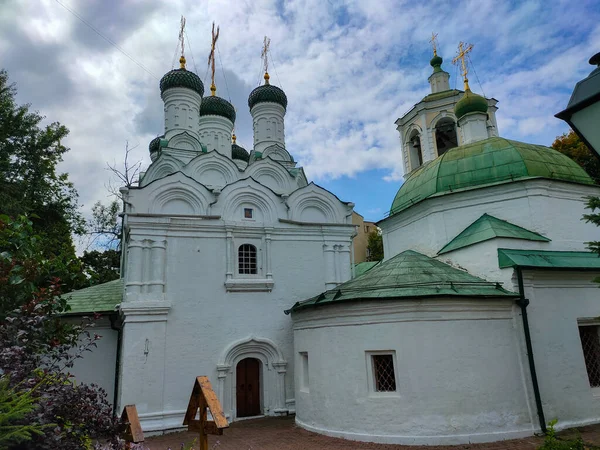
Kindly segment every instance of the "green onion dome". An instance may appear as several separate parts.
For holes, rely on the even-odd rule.
[[[259,103],[272,102],[280,104],[285,110],[287,107],[287,97],[283,90],[278,87],[269,84],[269,76],[267,72],[265,75],[265,84],[258,87],[251,92],[248,99],[248,105],[251,110],[255,105]]]
[[[438,67],[440,67],[443,62],[443,58],[439,56],[436,54],[430,61],[430,65],[435,68]]]
[[[217,96],[209,96],[202,99],[200,110],[200,116],[216,115],[224,117],[228,119],[234,124],[236,118],[236,114],[235,109],[231,103],[224,99]]]
[[[164,137],[164,135],[160,136],[155,137],[157,138],[152,139],[149,145],[149,150],[151,154],[159,151],[160,147],[160,142]]]
[[[170,88],[179,87],[187,88],[195,91],[202,97],[204,93],[204,86],[200,78],[194,73],[183,68],[179,68],[170,71],[165,74],[160,81],[160,90],[161,94],[166,90]]]
[[[470,89],[466,89],[463,97],[459,100],[455,106],[454,110],[457,120],[460,120],[465,114],[476,112],[487,113],[488,109],[488,105],[487,100],[483,97],[477,94],[472,93]]]
[[[249,161],[249,155],[248,151],[234,142],[232,145],[232,159],[236,159],[241,160],[247,162]]]

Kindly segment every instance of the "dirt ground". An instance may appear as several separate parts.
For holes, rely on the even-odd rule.
[[[534,450],[543,443],[543,437],[535,437],[484,444],[465,444],[457,446],[438,446],[420,447],[364,443],[328,437],[306,431],[294,425],[294,416],[277,418],[265,418],[235,422],[226,430],[222,436],[209,436],[209,449],[221,450],[314,450],[318,449],[339,450],[343,449],[388,450],[416,450],[420,449],[433,450]],[[151,450],[180,450],[182,443],[192,442],[197,435],[185,432],[179,432],[148,438],[145,443]],[[600,424],[574,430],[568,430],[559,434],[564,437],[569,437],[581,435],[587,446],[600,446]]]

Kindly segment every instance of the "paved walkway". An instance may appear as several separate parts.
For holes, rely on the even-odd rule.
[[[438,446],[420,447],[364,443],[328,437],[307,431],[295,426],[294,417],[256,419],[236,422],[226,429],[223,436],[209,436],[209,449],[222,450],[315,450],[319,449],[338,450],[364,449],[369,450],[415,450],[419,449],[434,450],[533,450],[539,447],[543,441],[543,437],[535,437],[484,444],[465,444],[457,446]],[[179,432],[150,438],[146,440],[146,444],[150,450],[180,450],[181,444],[192,442],[197,435],[185,432]],[[560,434],[571,438],[579,433],[588,446],[600,446],[600,424],[575,430],[569,430]]]

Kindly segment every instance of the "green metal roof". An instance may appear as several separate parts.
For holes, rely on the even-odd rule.
[[[595,270],[600,271],[600,257],[597,253],[580,251],[553,251],[531,250],[503,249],[498,249],[499,268],[517,267],[538,268],[542,269],[589,270]]]
[[[478,142],[453,148],[434,160],[427,163],[412,172],[399,190],[392,204],[390,215],[397,213],[431,196],[447,194],[457,190],[473,189],[494,184],[534,178],[544,178],[584,184],[595,184],[589,175],[576,163],[564,154],[545,146],[524,143],[497,137],[493,137]]]
[[[371,300],[400,299],[420,297],[469,297],[486,298],[495,297],[515,298],[519,295],[506,290],[497,283],[489,282],[437,260],[411,250],[407,250],[386,261],[382,262],[367,272],[335,288],[307,300],[296,303],[287,313],[323,305],[360,300],[366,301]]]
[[[64,295],[71,309],[68,313],[75,314],[101,312],[110,312],[114,311],[117,304],[121,303],[123,296],[123,280],[119,279],[72,292]]]
[[[247,150],[240,146],[234,143],[231,148],[232,148],[232,159],[236,159],[248,162],[250,156]]]
[[[549,239],[539,234],[495,217],[484,213],[482,216],[470,225],[441,249],[438,254],[445,253],[498,237],[549,242]]]
[[[379,261],[368,261],[366,262],[361,262],[354,265],[354,278],[355,278],[363,274],[371,269],[381,262]]]

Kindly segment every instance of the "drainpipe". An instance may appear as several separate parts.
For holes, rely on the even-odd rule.
[[[524,332],[528,359],[537,411],[541,429],[544,434],[546,434],[547,430],[538,382],[534,359],[529,325],[527,313],[527,307],[529,304],[529,300],[525,297],[523,279],[522,269],[517,266],[516,271],[520,298],[516,302],[521,308]]]
[[[122,330],[122,323],[120,323],[118,311],[116,314],[111,314],[110,319],[111,329],[118,331],[117,340],[116,365],[115,370],[114,388],[113,401],[113,414],[118,415],[117,405],[119,390],[120,371],[121,359]]]

